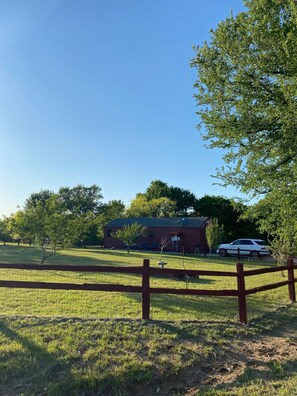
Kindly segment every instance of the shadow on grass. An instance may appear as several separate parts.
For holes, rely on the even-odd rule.
[[[202,320],[237,320],[237,302],[236,298],[228,297],[223,298],[199,296],[189,296],[175,295],[151,294],[151,305],[150,303],[151,319],[153,320],[157,318],[163,320],[180,320],[181,316],[183,321]],[[127,296],[141,304],[141,294],[127,293]]]
[[[62,264],[85,265],[91,264],[104,265],[133,265],[142,266],[144,259],[150,259],[152,263],[159,260],[159,252],[145,251],[132,251],[128,254],[126,250],[115,250],[93,247],[87,248],[73,248],[66,251],[62,251],[46,260],[46,264]],[[209,270],[214,265],[226,265],[232,267],[235,272],[237,258],[233,257],[222,258],[218,256],[214,255],[207,257],[191,255],[184,255],[176,253],[164,253],[162,258],[174,265],[183,265],[190,266],[192,270],[200,264],[209,266]],[[0,246],[0,262],[11,263],[40,263],[41,257],[41,250],[34,246],[25,246],[7,245],[5,246]],[[274,261],[264,259],[260,260],[248,258],[240,259],[247,268],[251,268],[276,266]],[[91,253],[95,257],[90,257]]]
[[[61,377],[67,379],[71,385],[71,374],[66,364],[47,352],[45,348],[40,347],[29,338],[22,335],[8,326],[2,319],[0,322],[0,333],[7,339],[6,343],[6,350],[2,351],[0,362],[1,369],[0,388],[0,394],[6,395],[27,394],[43,394],[45,389],[56,388],[56,395],[64,394],[65,389],[59,389],[57,383]]]
[[[81,266],[86,265],[94,265],[99,266],[103,265],[110,266],[123,266],[127,265],[127,263],[119,262],[121,261],[97,259],[95,258],[87,257],[83,259],[81,257],[75,256],[71,257],[69,260],[69,256],[64,256],[60,255],[58,256],[52,257],[51,260],[47,260],[45,264],[49,264],[56,265],[54,264],[73,265]]]
[[[253,319],[248,323],[252,326],[257,329],[258,332],[274,331],[296,323],[297,315],[297,305],[293,304],[291,305],[289,304],[282,307],[276,309],[272,312],[265,312],[262,316]],[[284,330],[278,335],[283,335]]]
[[[32,263],[37,264],[35,263],[40,263],[41,259],[41,250],[38,249],[32,246],[25,246],[27,247],[19,246],[15,246],[7,245],[5,246],[0,246],[0,263]]]
[[[183,320],[187,321],[196,320],[230,320],[238,322],[238,301],[236,297],[197,296],[191,296],[168,294],[156,294],[152,293],[150,305],[151,319],[172,320],[180,320],[181,315]],[[271,321],[274,322],[280,317],[280,323],[284,322],[286,316],[282,316],[282,310],[285,311],[286,301],[280,301],[278,307],[275,301],[270,301],[262,296],[255,298],[249,297],[247,301],[247,310],[248,322],[260,325],[264,318],[266,318],[266,324],[270,314],[272,315]],[[141,294],[128,293],[127,296],[141,304]],[[274,314],[278,311],[278,315]]]
[[[112,330],[117,329],[117,325],[110,321],[82,320],[77,318],[69,319],[62,318],[54,320],[47,318],[34,318],[16,317],[0,318],[0,343],[1,347],[0,364],[1,373],[0,380],[0,395],[6,396],[23,395],[50,395],[54,396],[77,395],[119,395],[124,393],[125,388],[131,384],[143,381],[147,382],[151,375],[151,371],[140,363],[131,361],[124,370],[118,372],[112,368],[106,369],[104,359],[107,359],[108,350],[107,349],[101,363],[100,353],[94,361],[84,361],[81,357],[81,351],[99,347],[95,338],[110,337],[110,342],[114,343]],[[81,336],[69,339],[70,335],[77,331]],[[34,337],[38,337],[39,345],[33,341]],[[50,353],[47,349],[53,348],[55,352]],[[24,332],[30,332],[31,336],[24,335]],[[108,359],[114,362],[112,354]],[[131,321],[132,327],[136,321]],[[86,328],[85,334],[82,327]],[[9,321],[14,322],[10,326]],[[4,349],[1,344],[5,345]]]
[[[18,247],[12,246],[6,245],[8,246],[0,246],[0,263],[7,263],[30,264],[40,264],[42,255],[41,250],[35,247],[30,246],[22,247]],[[92,265],[123,266],[128,264],[125,262],[115,260],[117,256],[112,257],[109,253],[109,258],[103,259],[97,258],[99,257],[81,256],[75,255],[75,251],[73,251],[73,255],[64,254],[64,252],[62,251],[48,258],[45,262],[45,264],[53,265],[57,264],[74,265]],[[143,260],[139,259],[139,266],[142,266],[142,261]]]
[[[143,264],[143,260],[151,257],[156,258],[156,254],[153,252],[148,252],[148,254],[145,253],[147,252],[141,251],[130,251],[130,253],[129,253],[125,250],[113,250],[101,248],[96,249],[92,248],[88,248],[84,249],[78,248],[80,249],[70,249],[67,251],[71,252],[72,250],[75,255],[77,250],[78,251],[80,252],[80,256],[84,256],[89,257],[88,255],[89,253],[97,255],[108,256],[111,260],[114,256],[115,260],[118,257],[125,258],[126,264],[129,259],[133,260],[138,259],[141,266]],[[96,260],[101,260],[100,258],[96,258]]]

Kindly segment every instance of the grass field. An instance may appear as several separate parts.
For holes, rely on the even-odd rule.
[[[121,318],[134,319],[141,318],[141,295],[134,293],[116,293],[22,289],[11,289],[1,288],[0,293],[1,313],[6,314],[52,316],[94,318]],[[209,297],[166,295],[152,295],[151,302],[151,318],[158,320],[206,320],[210,319],[221,320],[237,320],[237,299],[232,297]],[[128,254],[124,251],[106,250],[98,248],[88,249],[71,249],[51,258],[47,263],[83,265],[141,266],[144,258],[150,258],[150,266],[157,267],[160,259],[159,254],[147,252],[132,252]],[[47,271],[32,271],[0,269],[0,279],[5,280],[20,280],[79,283],[96,283],[134,285],[141,285],[141,276],[134,274],[87,273],[77,272]],[[216,257],[203,257],[166,254],[161,257],[167,262],[167,268],[201,269],[228,271],[235,271],[235,259],[223,259]],[[198,279],[191,279],[186,282],[170,278],[151,277],[151,287],[191,288],[208,289],[237,289],[236,277],[229,277],[202,276]],[[265,292],[248,297],[248,310],[249,318],[255,318],[287,302],[287,287]],[[15,263],[38,263],[40,259],[40,253],[36,248],[30,247],[0,246],[0,262]],[[280,273],[247,278],[246,287],[253,287],[267,283],[277,282],[282,280]],[[262,260],[245,260],[245,268],[256,268],[272,264]]]
[[[249,326],[244,326],[237,324],[237,300],[232,298],[211,298],[157,295],[152,297],[152,321],[138,320],[141,316],[141,296],[137,294],[119,293],[0,289],[0,395],[135,395],[271,395],[297,395],[297,367],[296,304],[290,305],[287,300],[287,287],[248,297]],[[84,249],[71,249],[51,259],[48,263],[110,265],[142,265],[143,258],[149,258],[152,266],[156,266],[160,258],[158,254],[140,252],[108,251],[97,248]],[[140,285],[140,277],[131,275],[99,274],[52,271],[26,271],[1,269],[0,279],[38,280],[61,282],[97,282]],[[206,269],[235,271],[236,260],[172,255],[165,255],[161,258],[168,262],[167,268]],[[40,252],[32,247],[0,246],[0,262],[15,263],[39,263]],[[211,277],[203,277],[187,284],[192,288],[235,288],[234,279]],[[283,280],[278,273],[255,278],[248,278],[249,286]],[[164,278],[154,278],[153,285],[176,287],[186,287],[185,282]],[[246,268],[257,268],[272,264],[261,260],[245,261]]]

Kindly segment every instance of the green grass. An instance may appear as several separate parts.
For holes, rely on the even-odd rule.
[[[141,318],[141,295],[134,293],[120,293],[19,289],[0,288],[0,295],[1,313],[11,315],[26,315],[98,318],[125,318],[134,319]],[[151,318],[157,320],[238,320],[237,299],[232,297],[206,297],[152,294],[151,299]],[[150,266],[157,267],[161,256],[155,253],[145,252],[132,252],[128,255],[126,251],[107,250],[93,247],[86,249],[70,249],[49,259],[47,263],[82,265],[92,265],[141,266],[144,258],[150,258]],[[0,269],[0,280],[22,280],[56,282],[119,284],[141,286],[141,276],[132,274],[88,273],[76,272],[15,270]],[[167,277],[151,277],[151,287],[211,289],[237,289],[235,277],[202,276],[198,279],[191,279],[187,282]],[[168,254],[163,254],[162,259],[168,263],[166,268],[175,268],[209,270],[236,271],[236,259],[209,258]],[[248,318],[252,319],[287,303],[287,288],[283,287],[272,291],[264,292],[248,297]],[[38,263],[40,259],[40,251],[33,247],[8,245],[0,247],[0,262],[15,263]],[[246,288],[282,281],[281,273],[275,273],[252,277],[248,277],[246,281]],[[257,268],[270,264],[263,260],[245,260],[245,268]]]
[[[295,328],[297,313],[297,306],[287,304],[287,288],[282,288],[248,297],[249,326],[242,326],[237,323],[237,298],[209,298],[182,296],[153,295],[151,312],[153,321],[141,321],[141,298],[139,294],[12,289],[0,288],[0,395],[48,395],[52,396],[67,395],[141,395],[145,394],[188,395],[293,395],[297,392],[297,361],[267,363],[265,367],[268,377],[261,381],[249,366],[235,382],[228,384],[208,385],[194,380],[197,374],[221,361],[224,365],[230,356],[234,342],[271,333],[285,326]],[[84,249],[71,249],[50,259],[48,263],[86,265],[141,265],[144,258],[149,258],[152,266],[156,266],[160,258],[158,254],[138,252],[108,251],[97,248]],[[131,275],[82,273],[55,271],[25,271],[0,269],[0,279],[36,280],[60,282],[89,282],[131,284],[140,285],[140,277]],[[235,260],[173,255],[164,255],[162,259],[168,262],[167,268],[209,269],[235,271]],[[166,278],[154,278],[151,283],[156,286],[227,289],[237,287],[233,279],[213,277],[202,277],[189,283]],[[39,263],[40,252],[32,247],[0,246],[0,262],[17,263]],[[248,279],[248,288],[265,282],[281,281],[280,274],[272,274]],[[244,263],[247,268],[258,268],[269,264],[264,261],[251,260]],[[187,389],[190,382],[193,388],[189,394]]]
[[[251,382],[251,384],[240,387],[234,388],[235,387],[225,390],[214,390],[200,391],[194,394],[194,396],[297,396],[297,375],[293,375],[292,377],[281,380],[262,381],[260,380]]]
[[[297,315],[296,306],[290,306],[263,317],[261,321],[256,320],[248,327],[229,322],[214,322],[210,323],[196,322],[173,322],[130,320],[101,320],[93,319],[18,317],[0,316],[0,394],[7,395],[114,395],[149,394],[156,393],[158,387],[169,390],[167,394],[185,395],[190,372],[192,382],[200,368],[207,367],[220,361],[224,364],[232,347],[234,338],[246,338],[277,329],[282,324],[292,324]],[[286,372],[276,364],[267,364],[266,368],[271,372],[271,379],[264,381],[254,380],[251,370],[245,372],[237,382],[227,386],[214,387],[211,391],[205,384],[200,388],[198,383],[197,395],[259,395],[271,393],[277,395],[272,389],[296,389],[297,361],[286,367]],[[170,387],[176,387],[176,393],[170,391]],[[295,393],[282,393],[287,396]]]

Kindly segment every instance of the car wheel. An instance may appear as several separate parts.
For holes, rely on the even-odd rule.
[[[260,252],[254,251],[253,250],[250,254],[252,258],[260,258],[261,257],[259,253]]]
[[[227,255],[227,251],[224,249],[220,249],[219,251],[219,255],[222,257],[226,257]]]

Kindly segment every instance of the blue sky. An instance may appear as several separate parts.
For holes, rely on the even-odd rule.
[[[234,15],[244,9],[241,0],[182,0],[108,0],[7,0],[0,2],[0,140],[1,144],[0,167],[0,215],[14,213],[31,193],[46,189],[56,191],[59,187],[96,184],[101,187],[105,202],[114,199],[121,199],[128,205],[137,192],[143,192],[153,179],[160,179],[168,184],[191,190],[198,197],[209,194],[231,197],[238,195],[232,187],[225,189],[215,185],[211,176],[221,164],[221,152],[206,149],[195,126],[199,121],[195,111],[194,90],[195,70],[190,68],[189,63],[194,54],[192,47],[209,40],[209,30],[216,27],[219,21],[229,16],[232,8]]]

